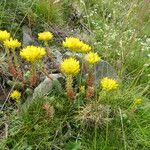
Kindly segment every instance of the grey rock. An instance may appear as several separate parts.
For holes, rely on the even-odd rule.
[[[34,43],[34,41],[32,37],[32,32],[30,28],[26,26],[24,26],[22,27],[23,35],[23,47],[30,45]]]
[[[60,64],[62,61],[63,57],[59,49],[59,48],[52,46],[54,47],[49,47],[49,49],[48,50],[51,56],[52,57],[45,57],[43,63],[44,61],[45,68],[47,68],[48,72],[48,73],[52,74],[53,73],[59,73],[60,72],[59,69]]]
[[[62,62],[63,58],[62,54],[60,52],[57,48],[52,48],[52,52],[55,58],[55,63],[58,65]]]
[[[117,73],[115,69],[112,65],[107,62],[103,60],[102,60],[97,63],[96,64],[94,69],[95,83],[97,86],[99,82],[102,78],[107,77],[113,79],[118,80],[118,76]],[[81,63],[82,59],[82,54],[80,53],[76,53],[76,57]],[[64,58],[72,56],[72,53],[70,52],[66,52],[64,56]],[[82,69],[84,70],[82,70],[84,74],[86,74],[86,70]]]
[[[52,77],[53,80],[50,79],[46,77],[44,81],[39,84],[34,90],[33,97],[33,99],[39,97],[41,97],[48,94],[52,89],[53,87],[53,81],[55,80],[59,80],[57,79],[62,78],[62,75],[60,74],[51,74],[48,76]]]
[[[73,56],[73,53],[68,51],[66,52],[65,52],[63,57],[65,58]],[[82,56],[83,57],[81,53],[75,53],[76,58],[80,60],[81,58],[82,60]]]
[[[102,79],[102,78],[106,77],[117,80],[118,78],[117,72],[116,71],[114,67],[107,62],[103,60],[102,60],[96,64],[95,67],[95,72],[94,70],[95,74],[94,72],[95,76],[95,84],[97,84],[100,82],[98,81]]]

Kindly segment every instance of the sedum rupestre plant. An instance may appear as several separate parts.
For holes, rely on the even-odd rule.
[[[80,94],[80,87],[84,85],[86,92],[86,97],[89,98],[96,96],[95,93],[95,88],[99,88],[94,86],[94,73],[93,75],[94,68],[94,64],[100,61],[101,60],[100,56],[96,53],[92,52],[92,47],[84,42],[77,38],[71,37],[67,37],[62,43],[63,46],[72,52],[71,57],[65,59],[61,62],[60,67],[60,71],[65,75],[66,81],[66,85],[65,87],[68,98],[71,98],[76,99],[76,95],[78,92],[78,90]],[[47,42],[53,38],[53,34],[50,32],[42,32],[38,34],[38,40],[44,42],[45,47],[30,45],[26,47],[21,49],[19,55],[17,55],[17,50],[21,45],[21,43],[16,39],[11,38],[10,34],[6,31],[0,31],[1,33],[0,38],[4,47],[6,52],[6,56],[8,57],[8,70],[12,75],[13,79],[19,80],[23,83],[27,83],[26,84],[30,82],[29,86],[34,87],[37,85],[38,81],[38,72],[43,68],[44,64],[42,61],[45,57],[49,55],[48,49],[49,50],[51,51]],[[103,90],[108,92],[117,89],[118,85],[117,81],[107,78],[105,78],[101,80],[101,85]],[[28,71],[30,71],[30,81],[26,81],[26,78],[24,78],[24,70],[23,66],[21,69],[21,59],[25,60],[30,66]],[[76,78],[78,74],[80,74],[78,77],[81,82],[75,84],[74,86],[74,79],[76,75]],[[82,56],[81,60],[78,60],[78,58],[76,58],[76,53],[80,53]],[[82,72],[86,63],[87,70],[86,74]],[[74,91],[73,88],[75,85],[76,89]],[[86,80],[86,82],[84,81],[82,80]]]
[[[22,87],[19,89],[12,85],[12,89],[9,94],[9,98],[14,101],[17,106],[18,113],[21,117],[14,119],[14,122],[20,123],[16,125],[21,129],[13,134],[13,130],[17,130],[11,126],[10,134],[7,138],[8,140],[5,145],[5,146],[10,148],[15,147],[20,137],[24,134],[24,140],[30,143],[30,139],[33,139],[35,143],[40,143],[40,145],[33,144],[33,149],[39,148],[40,149],[54,149],[56,145],[59,147],[64,148],[63,142],[65,142],[76,137],[76,140],[79,141],[78,136],[85,135],[83,132],[83,126],[85,131],[92,135],[94,144],[95,146],[98,133],[105,125],[108,130],[108,125],[115,124],[114,130],[116,130],[118,123],[121,119],[121,126],[124,121],[127,125],[133,118],[134,114],[140,112],[143,102],[140,96],[136,97],[133,92],[127,93],[119,81],[106,76],[96,81],[94,71],[96,63],[102,61],[102,53],[100,57],[97,52],[94,52],[93,47],[82,41],[78,38],[72,37],[66,37],[61,45],[67,50],[71,51],[71,54],[63,59],[59,65],[59,71],[63,76],[65,80],[65,85],[57,82],[53,85],[53,89],[48,96],[37,98],[32,101],[26,106],[27,101],[24,104],[20,103],[21,100],[28,101],[28,95],[26,91],[30,89],[34,90],[39,83],[39,74],[43,73],[48,79],[53,80],[53,77],[47,72],[52,68],[46,68],[43,60],[47,58],[51,61],[53,61],[52,55],[52,51],[49,45],[49,41],[53,39],[53,34],[50,32],[42,32],[38,34],[38,40],[45,46],[29,45],[23,48],[17,39],[13,39],[7,31],[0,31],[0,40],[5,50],[5,54],[4,57],[6,57],[7,69],[11,76],[10,80],[16,84],[20,82]],[[47,144],[54,139],[58,139],[58,143],[53,143]],[[56,86],[60,86],[63,92],[58,91]],[[23,68],[24,64],[27,64],[28,68]],[[45,138],[41,144],[41,137]],[[79,58],[77,54],[80,54],[81,57]],[[95,85],[95,81],[99,83]],[[33,94],[30,91],[30,96]],[[94,135],[91,131],[94,130]]]

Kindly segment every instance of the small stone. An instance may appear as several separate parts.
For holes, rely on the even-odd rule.
[[[52,80],[47,77],[46,77],[44,81],[39,84],[34,90],[33,97],[33,99],[37,97],[41,97],[44,96],[49,93],[52,89],[53,85],[53,81],[59,79],[57,78],[61,78],[63,76],[60,74],[49,74],[50,78],[51,76],[53,80]]]
[[[106,77],[117,80],[118,78],[117,72],[116,71],[113,66],[112,66],[107,62],[103,60],[102,60],[96,64],[95,67],[95,74],[94,72],[95,76],[95,84],[97,85],[102,78]]]
[[[30,45],[34,43],[34,41],[32,37],[32,32],[30,28],[26,26],[24,26],[22,27],[23,37],[23,47]]]

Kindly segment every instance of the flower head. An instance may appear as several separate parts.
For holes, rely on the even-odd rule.
[[[73,51],[78,51],[80,49],[81,45],[81,41],[77,38],[69,37],[68,39],[68,37],[64,40],[66,41],[62,41],[64,42],[62,43],[64,47],[71,49]]]
[[[85,59],[91,64],[93,64],[101,60],[100,59],[100,58],[97,53],[90,52],[86,55]]]
[[[78,61],[75,59],[71,57],[72,58],[68,58],[63,61],[60,66],[62,72],[67,75],[73,75],[79,73],[80,69],[79,61]]]
[[[142,103],[142,99],[138,98],[137,97],[134,101],[134,105],[140,105]]]
[[[8,48],[14,49],[21,46],[21,44],[17,39],[13,39],[11,38],[4,41],[4,45],[7,49]]]
[[[90,47],[89,45],[82,42],[81,47],[81,49],[79,49],[79,52],[83,53],[87,53],[87,52],[91,51],[92,47],[91,49],[91,45]]]
[[[9,34],[6,30],[4,31],[0,30],[0,41],[4,41],[10,38],[10,32]]]
[[[81,93],[85,93],[85,86],[83,85],[82,86],[81,85],[79,89]]]
[[[64,40],[66,41],[63,41],[62,45],[65,47],[70,49],[71,51],[84,53],[89,52],[91,50],[91,46],[88,45],[81,41],[80,39],[72,37],[68,37]]]
[[[53,38],[53,34],[50,32],[43,32],[38,34],[38,39],[42,41],[48,41],[52,39]]]
[[[20,98],[21,97],[21,93],[19,91],[15,90],[11,93],[10,97],[14,100],[18,101]]]
[[[43,58],[46,53],[45,49],[40,47],[32,46],[27,46],[27,47],[21,50],[20,52],[20,56],[26,60],[26,61],[31,62],[35,62],[35,61]]]
[[[116,90],[118,88],[118,84],[116,80],[110,79],[107,77],[103,78],[100,82],[101,87],[102,85],[102,89],[108,92],[109,91]]]

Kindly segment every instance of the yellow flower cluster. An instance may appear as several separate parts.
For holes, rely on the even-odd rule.
[[[79,89],[81,93],[85,93],[85,86],[83,85],[82,86],[81,85]]]
[[[38,34],[38,39],[42,41],[48,41],[52,39],[53,38],[53,34],[50,32],[43,32]]]
[[[63,61],[60,66],[60,68],[63,73],[67,75],[74,75],[78,73],[79,73],[80,69],[79,61],[78,61],[75,59],[71,57],[72,58],[68,58]]]
[[[21,44],[17,39],[13,39],[11,38],[4,41],[4,47],[14,49],[21,46]]]
[[[138,98],[134,100],[134,105],[140,105],[142,103],[142,99]]]
[[[91,51],[91,46],[90,46],[87,44],[86,44],[79,39],[77,38],[72,37],[68,37],[62,42],[64,43],[62,43],[64,47],[68,48],[73,51],[76,52],[86,53],[90,51]]]
[[[116,90],[118,88],[118,84],[116,80],[110,79],[107,77],[103,78],[100,82],[100,86],[101,85],[103,90],[108,92],[109,91]]]
[[[10,38],[10,32],[9,34],[6,30],[4,31],[0,30],[0,41],[4,41]]]
[[[100,58],[97,53],[90,52],[86,55],[85,59],[91,64],[93,64],[101,60],[100,59]]]
[[[21,95],[21,93],[19,91],[15,90],[11,93],[10,98],[12,98],[14,100],[18,101],[20,99]]]
[[[27,46],[27,47],[21,50],[20,52],[20,56],[26,60],[26,61],[31,62],[35,62],[35,61],[43,58],[46,53],[45,49],[40,47],[32,46]]]

